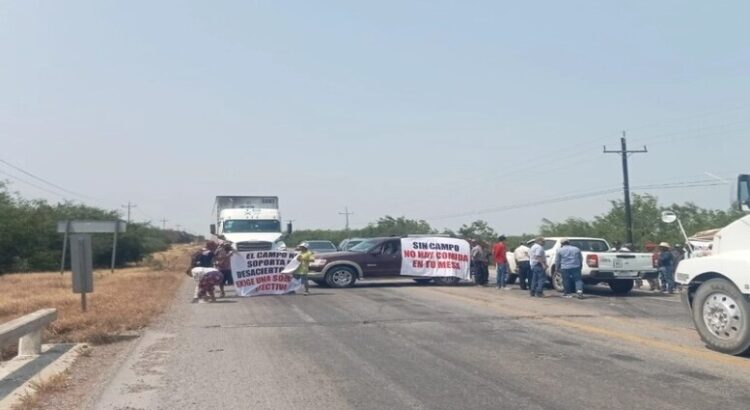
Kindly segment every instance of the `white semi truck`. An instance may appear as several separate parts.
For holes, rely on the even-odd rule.
[[[217,196],[215,200],[216,223],[209,226],[211,234],[222,237],[226,240],[233,242],[233,247],[239,251],[278,250],[286,249],[286,245],[283,241],[284,236],[278,198],[274,196]],[[287,227],[287,233],[291,233],[291,222]]]
[[[675,281],[687,288],[681,293],[684,304],[688,307],[697,331],[709,348],[725,353],[737,355],[750,351],[750,215],[746,215],[722,229],[714,236],[711,256],[692,258],[681,261],[676,270]],[[745,212],[750,212],[750,175],[742,175],[738,178],[737,193],[737,206]]]

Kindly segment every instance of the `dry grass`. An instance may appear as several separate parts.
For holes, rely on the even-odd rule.
[[[15,274],[0,276],[0,323],[10,320],[40,309],[53,307],[58,309],[58,319],[49,326],[45,333],[45,340],[53,342],[84,342],[99,344],[111,342],[124,332],[141,329],[166,308],[178,287],[185,277],[184,272],[192,247],[183,245],[175,247],[152,258],[156,263],[148,263],[143,266],[116,270],[113,274],[106,270],[96,271],[94,275],[94,293],[87,295],[88,312],[81,312],[80,295],[73,294],[70,274],[49,273]]]
[[[43,396],[48,395],[65,390],[68,386],[70,378],[68,372],[65,372],[52,376],[43,382],[31,382],[30,385],[32,392],[27,391],[20,399],[18,403],[11,408],[14,410],[32,410],[36,408]]]

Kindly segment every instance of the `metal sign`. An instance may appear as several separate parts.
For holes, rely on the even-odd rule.
[[[72,220],[68,221],[58,221],[57,226],[57,232],[70,234],[77,233],[125,233],[127,225],[125,221],[113,220],[98,221],[88,220]]]
[[[73,293],[89,293],[93,292],[93,272],[91,235],[87,234],[71,234],[70,239],[71,267],[73,282]]]
[[[58,221],[57,226],[58,233],[64,233],[60,274],[63,274],[65,267],[66,250],[69,234],[76,234],[109,233],[113,233],[113,241],[111,261],[111,272],[114,272],[116,257],[116,250],[118,234],[126,232],[127,222],[119,220],[67,220],[63,221]]]

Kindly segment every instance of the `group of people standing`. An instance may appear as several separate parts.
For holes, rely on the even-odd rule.
[[[543,291],[546,279],[547,262],[544,247],[544,237],[538,237],[534,239],[531,247],[522,244],[514,250],[513,255],[516,263],[520,288],[529,291],[531,297],[544,297]],[[498,290],[508,290],[510,271],[508,257],[507,239],[505,235],[500,235],[489,253],[486,249],[486,244],[480,241],[471,241],[472,247],[472,267],[476,283],[484,286],[488,285],[489,263],[493,262],[496,267],[496,285]],[[582,293],[581,268],[582,268],[580,252],[577,248],[573,247],[578,253],[578,257],[568,255],[567,247],[564,253],[565,263],[557,265],[570,274],[570,280],[566,280],[566,289],[570,285]],[[577,268],[571,264],[574,260],[579,261]],[[564,296],[568,296],[570,292],[566,291]],[[570,245],[568,241],[564,247]],[[573,248],[569,252],[574,253]]]

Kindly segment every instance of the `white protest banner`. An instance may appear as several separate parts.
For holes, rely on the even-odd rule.
[[[456,277],[466,280],[470,278],[470,247],[467,241],[458,238],[438,237],[409,237],[401,239],[402,255],[401,275],[412,276],[441,277]]]
[[[284,274],[285,267],[293,261],[296,255],[295,251],[255,251],[253,252],[235,252],[231,259],[232,272],[236,294],[240,296],[279,295],[299,290],[302,282],[288,274]]]

